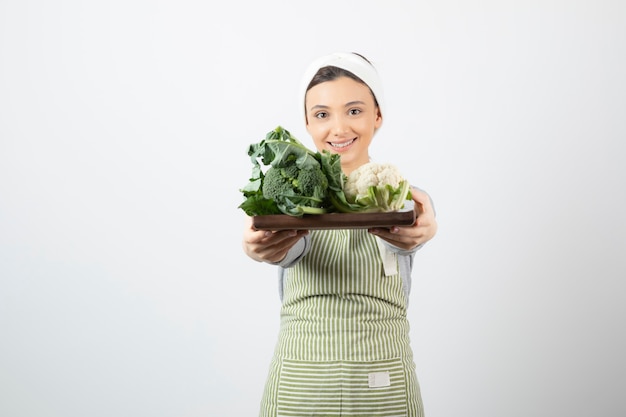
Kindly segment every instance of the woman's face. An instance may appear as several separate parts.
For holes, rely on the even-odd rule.
[[[376,130],[382,123],[382,119],[369,88],[365,85],[347,77],[341,77],[334,80],[321,83],[308,90],[305,99],[305,105],[307,120],[307,129],[313,140],[318,151],[327,150],[341,155],[341,161],[342,169],[346,175],[365,163],[369,162],[369,155],[368,150]]]

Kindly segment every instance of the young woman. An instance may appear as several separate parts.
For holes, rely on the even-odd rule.
[[[412,226],[368,229],[264,231],[255,230],[249,220],[244,230],[243,244],[244,252],[254,260],[277,265],[279,273],[279,291],[282,302],[280,331],[263,396],[260,415],[264,417],[297,416],[423,416],[423,407],[410,344],[407,314],[413,259],[416,251],[435,235],[438,228],[429,195],[414,187],[411,192],[418,218]],[[315,60],[304,74],[301,101],[307,130],[317,149],[340,154],[342,169],[346,175],[370,160],[369,147],[383,120],[384,110],[381,83],[375,69],[367,59],[355,53],[334,53]]]

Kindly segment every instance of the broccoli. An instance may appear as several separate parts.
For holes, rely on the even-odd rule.
[[[321,168],[313,167],[307,167],[299,171],[295,184],[298,190],[305,196],[315,196],[326,195],[328,186],[328,180]]]
[[[265,139],[249,147],[248,153],[253,163],[252,177],[247,185],[242,190],[245,200],[239,207],[249,215],[284,214],[299,216],[306,214],[321,214],[334,210],[329,195],[330,181],[334,184],[341,184],[342,180],[338,155],[311,151],[296,139],[286,130],[279,126],[267,134]],[[263,172],[261,165],[267,166],[267,171]]]
[[[312,166],[308,166],[301,169],[294,165],[290,165],[285,167],[270,167],[265,174],[262,186],[262,193],[264,198],[273,200],[277,202],[285,200],[301,206],[302,213],[316,214],[325,212],[324,205],[327,201],[327,193],[328,181],[320,167]]]
[[[281,197],[294,195],[294,190],[297,174],[297,168],[296,166],[282,168],[274,167],[270,167],[265,174],[262,185],[262,194],[264,198],[274,200]]]

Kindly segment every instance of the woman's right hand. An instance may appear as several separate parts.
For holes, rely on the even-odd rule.
[[[242,245],[245,253],[251,258],[259,262],[276,263],[284,259],[290,248],[298,242],[301,238],[309,233],[308,230],[288,230],[274,231],[258,230],[253,227],[251,218],[247,217],[244,229]]]

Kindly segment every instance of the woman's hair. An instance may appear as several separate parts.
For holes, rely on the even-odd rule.
[[[368,87],[377,107],[379,105],[375,95],[367,83],[349,71],[335,66],[326,66],[321,68],[320,68],[311,80],[306,89],[307,92],[313,87],[324,82],[333,81],[341,77],[348,77]],[[361,55],[353,52],[355,54],[371,65],[371,62]]]

